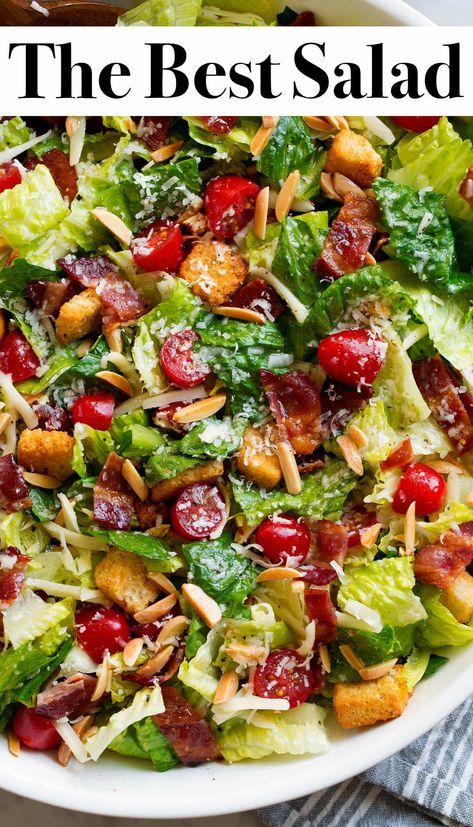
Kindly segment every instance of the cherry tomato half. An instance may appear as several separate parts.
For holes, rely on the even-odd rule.
[[[401,477],[393,499],[393,509],[398,513],[405,514],[412,502],[416,502],[415,515],[428,515],[441,509],[444,502],[447,488],[445,480],[439,473],[422,463],[418,462],[408,467]]]
[[[225,504],[217,486],[201,483],[197,483],[184,489],[173,505],[171,512],[171,521],[173,528],[178,535],[186,539],[197,540],[209,538],[216,530],[220,528],[225,520]]]
[[[19,706],[14,715],[12,721],[12,731],[23,745],[35,750],[46,750],[59,745],[62,739],[55,729],[51,720],[41,715],[34,709],[23,706]]]
[[[132,240],[130,247],[133,258],[137,265],[147,272],[160,271],[175,273],[184,259],[184,238],[179,224],[168,220],[160,220],[147,227]]]
[[[209,376],[210,372],[208,367],[193,349],[194,343],[200,339],[198,333],[192,329],[187,329],[171,334],[163,343],[160,356],[161,364],[163,370],[169,380],[179,387],[184,388],[194,387],[200,384]]]
[[[228,175],[216,178],[210,181],[206,188],[204,196],[204,207],[211,230],[217,237],[229,240],[247,224],[253,216],[255,200],[261,188],[257,184],[244,177]]]
[[[0,193],[8,189],[11,189],[23,181],[19,167],[14,162],[7,162],[7,163],[0,165]]]
[[[199,118],[209,132],[216,134],[228,134],[233,128],[238,121],[238,117],[222,116],[207,116]]]
[[[420,133],[429,129],[436,125],[440,119],[440,116],[392,116],[393,122],[405,129],[413,132]]]
[[[97,430],[106,431],[110,426],[112,421],[115,404],[115,399],[112,394],[104,393],[102,394],[95,394],[80,396],[74,403],[72,410],[72,415],[73,423],[84,423]]]
[[[8,332],[0,342],[0,371],[11,376],[13,382],[23,381],[34,376],[40,366],[41,362],[39,358],[23,334],[19,330]]]
[[[256,532],[255,539],[256,543],[262,546],[265,555],[273,564],[285,565],[290,557],[293,565],[298,565],[305,561],[310,549],[311,537],[310,530],[305,523],[290,515],[280,515],[266,518],[259,526]]]
[[[131,636],[130,627],[127,618],[123,612],[116,608],[110,608],[98,606],[88,606],[79,609],[76,613],[75,618],[76,635],[79,643],[84,650],[96,663],[100,663],[107,651],[112,655],[124,648]]]
[[[330,377],[349,386],[371,385],[376,378],[382,366],[386,351],[386,344],[369,329],[351,329],[341,331],[328,336],[320,342],[318,350],[318,360],[321,366]]]
[[[304,702],[312,694],[314,687],[314,676],[310,664],[306,663],[305,659],[294,650],[290,649],[281,649],[271,652],[265,662],[256,668],[254,679],[254,692],[258,697],[285,699],[289,701],[290,707],[294,707]]]

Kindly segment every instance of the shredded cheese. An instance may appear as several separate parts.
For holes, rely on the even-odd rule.
[[[279,295],[287,304],[297,321],[301,324],[306,320],[309,314],[309,309],[271,272],[262,268],[256,268],[252,270],[252,274],[259,276],[274,288]]]
[[[24,421],[27,427],[31,430],[35,429],[38,425],[39,420],[36,414],[20,393],[15,388],[9,376],[0,372],[0,388],[4,396],[7,406],[11,412],[16,410]]]
[[[81,534],[63,527],[53,522],[45,522],[42,527],[53,537],[61,542],[64,540],[67,544],[77,548],[94,551],[106,551],[109,545],[102,539]]]
[[[58,493],[57,497],[61,505],[64,518],[65,525],[68,530],[81,534],[80,530],[75,512],[73,506],[64,493]]]
[[[69,748],[76,759],[80,763],[85,763],[91,760],[88,754],[85,746],[71,725],[67,720],[58,720],[53,721],[53,725],[58,733]]]
[[[0,165],[12,161],[17,156],[21,154],[47,138],[51,135],[51,129],[49,131],[40,136],[36,136],[25,143],[12,147],[6,149],[2,152],[0,152]]]
[[[104,604],[110,604],[110,602],[104,593],[98,589],[92,589],[66,584],[58,583],[39,578],[28,578],[27,582],[30,587],[35,590],[41,590],[52,596],[65,598],[70,597],[85,602]]]

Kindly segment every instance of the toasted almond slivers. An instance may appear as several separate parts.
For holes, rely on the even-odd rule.
[[[319,644],[318,649],[320,659],[323,668],[326,673],[331,673],[331,660],[327,645],[325,644]]]
[[[91,349],[93,345],[93,339],[85,339],[81,342],[80,342],[76,349],[76,353],[79,358],[82,358],[88,354]]]
[[[8,745],[9,751],[14,757],[18,757],[20,754],[21,746],[19,738],[10,730],[8,734]]]
[[[173,594],[177,595],[177,589],[167,576],[160,572],[148,572],[147,576],[149,580],[155,583],[162,592],[169,594]]]
[[[222,614],[220,608],[214,599],[208,596],[200,587],[195,584],[186,583],[182,587],[182,593],[191,606],[206,624],[211,628],[217,624],[221,620]]]
[[[3,434],[7,426],[10,422],[11,418],[10,414],[6,413],[0,413],[0,436]]]
[[[138,497],[143,502],[147,499],[149,491],[148,487],[143,479],[133,464],[128,458],[123,462],[122,469],[122,475],[132,489]]]
[[[133,638],[127,642],[122,652],[123,656],[123,660],[126,666],[130,667],[134,666],[142,650],[144,643],[143,638]]]
[[[134,395],[133,389],[129,381],[123,375],[110,371],[106,370],[104,371],[99,371],[96,375],[96,377],[116,388],[129,397]]]
[[[256,133],[251,142],[250,147],[250,151],[253,156],[257,156],[261,154],[261,153],[268,143],[272,135],[274,128],[270,127],[261,126]]]
[[[161,646],[169,644],[173,645],[173,640],[181,636],[189,624],[188,618],[183,615],[178,615],[167,621],[160,631],[156,642]]]
[[[261,645],[232,642],[225,649],[226,653],[237,663],[250,664],[255,664],[266,657],[267,653],[267,649]]]
[[[97,207],[91,210],[91,214],[117,238],[124,246],[129,247],[133,236],[131,231],[119,217],[103,207]]]
[[[368,446],[368,441],[363,431],[356,425],[352,424],[347,430],[347,434],[356,446],[356,447],[361,448]]]
[[[104,335],[108,346],[110,350],[117,353],[121,353],[123,349],[123,346],[120,327],[114,327],[108,329],[104,329]]]
[[[149,659],[141,666],[136,671],[137,676],[150,677],[161,671],[161,670],[169,660],[173,653],[174,649],[173,645],[167,645]]]
[[[166,145],[152,152],[151,153],[151,158],[157,163],[170,159],[183,145],[184,142],[181,139],[172,143]]]
[[[263,127],[268,128],[272,128],[274,129],[277,125],[279,120],[279,116],[263,116],[262,119]]]
[[[373,255],[369,252],[365,253],[364,264],[366,266],[374,266],[378,263],[377,262]]]
[[[416,516],[415,511],[416,505],[413,501],[406,511],[404,523],[404,538],[405,556],[411,556],[414,554],[415,546],[416,524],[415,519]]]
[[[397,658],[367,667],[364,667],[358,670],[362,679],[366,681],[378,679],[388,674],[397,663]]]
[[[442,475],[447,475],[453,471],[461,475],[464,475],[468,473],[467,468],[460,463],[458,464],[444,460],[438,459],[440,460],[435,460],[425,461],[426,465],[434,470],[438,473]]]
[[[49,475],[25,471],[23,471],[23,477],[26,482],[37,487],[47,489],[54,489],[60,486],[61,482],[57,479]]]
[[[266,232],[269,204],[269,199],[270,189],[268,185],[259,191],[255,201],[255,207],[253,221],[253,231],[257,238],[264,240],[266,236]]]
[[[320,185],[323,192],[331,199],[339,202],[343,202],[343,199],[335,189],[332,175],[326,172],[322,172],[320,176]]]
[[[319,131],[328,133],[333,131],[333,126],[324,117],[316,116],[304,116],[303,119],[307,126],[312,129]]]
[[[257,582],[261,582],[286,579],[301,579],[301,572],[296,569],[288,567],[272,567],[264,570],[256,579]]]
[[[276,199],[275,212],[277,221],[281,222],[288,214],[292,205],[300,179],[300,174],[299,170],[294,170],[288,175],[281,188]]]
[[[93,715],[86,715],[72,725],[72,728],[78,737],[82,740],[86,740],[85,736],[90,729],[93,719]],[[62,741],[57,754],[59,763],[63,766],[67,766],[72,755],[72,752],[66,743]]]
[[[226,403],[226,394],[218,394],[218,395],[201,399],[176,411],[173,416],[173,420],[180,424],[199,421],[208,417],[220,410]]]
[[[109,681],[110,668],[109,663],[109,656],[107,653],[104,657],[102,662],[98,669],[98,676],[95,688],[91,698],[91,702],[98,701],[106,693]]]
[[[363,466],[361,457],[355,444],[349,436],[345,434],[340,436],[336,439],[345,460],[350,469],[360,476],[363,475]]]
[[[247,308],[224,306],[216,306],[211,308],[214,314],[239,320],[251,322],[259,324],[265,324],[267,320],[265,316],[257,311]]]
[[[232,670],[222,674],[220,679],[212,703],[217,704],[225,702],[231,699],[235,695],[238,690],[239,684],[239,679],[237,673]]]
[[[360,542],[363,547],[368,549],[374,546],[378,537],[382,527],[382,523],[376,523],[367,528],[360,536]]]
[[[361,659],[357,656],[352,647],[348,644],[342,644],[339,648],[343,656],[347,661],[354,669],[358,671],[366,666]]]
[[[343,129],[349,129],[348,123],[343,116],[324,116],[325,120],[330,124],[332,124],[333,128],[339,131]]]
[[[134,614],[134,619],[138,622],[143,624],[153,622],[164,616],[173,608],[177,601],[177,594],[171,594]]]
[[[285,482],[288,493],[292,494],[296,494],[300,493],[302,487],[301,478],[294,453],[290,444],[285,442],[280,442],[277,446],[277,454]]]
[[[334,172],[332,178],[333,186],[337,194],[342,198],[349,193],[353,193],[362,197],[365,197],[365,193],[356,183],[346,176],[341,173]]]

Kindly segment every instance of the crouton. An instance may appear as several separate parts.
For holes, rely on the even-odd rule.
[[[76,295],[61,306],[58,317],[56,321],[56,334],[58,341],[62,344],[66,344],[86,336],[99,326],[101,319],[101,301],[94,289],[90,288]]]
[[[456,578],[451,586],[442,593],[441,601],[449,610],[460,623],[468,623],[473,613],[473,577],[465,571]]]
[[[225,304],[243,283],[247,275],[247,265],[241,256],[232,250],[230,246],[220,241],[214,241],[209,244],[197,243],[181,265],[179,275],[190,285],[193,292],[203,300],[214,306]]]
[[[335,713],[338,721],[344,729],[348,729],[370,725],[398,717],[402,714],[408,702],[410,695],[402,666],[397,666],[388,674],[375,680],[356,683],[340,683],[335,685],[333,701]]]
[[[48,431],[39,429],[32,430],[25,429],[20,436],[18,444],[18,461],[26,469],[38,473],[49,475],[61,481],[68,477],[72,472],[71,462],[73,454],[74,440],[72,436],[62,431]]]
[[[362,188],[369,188],[375,178],[380,175],[383,164],[382,159],[365,137],[350,130],[345,129],[339,131],[334,138],[327,155],[325,170],[329,173],[341,173]]]
[[[110,550],[95,568],[94,574],[96,586],[103,591],[105,595],[131,615],[145,608],[156,599],[159,590],[157,586],[147,578],[147,570],[140,557],[132,553],[114,548]]]
[[[151,489],[151,499],[155,502],[161,502],[178,494],[181,490],[190,485],[197,483],[208,483],[214,481],[224,473],[224,466],[222,460],[214,460],[207,463],[197,465],[178,474],[174,477],[170,479],[160,481]]]
[[[272,489],[280,482],[282,474],[279,460],[276,454],[272,438],[271,429],[261,430],[250,427],[245,430],[241,447],[236,458],[236,465],[239,472],[258,486],[267,489]]]

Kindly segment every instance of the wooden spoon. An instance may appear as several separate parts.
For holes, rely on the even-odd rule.
[[[10,26],[112,26],[116,24],[118,16],[125,10],[108,2],[100,2],[100,0],[36,0],[40,5],[49,12],[48,16],[31,7],[31,0],[0,0],[0,25]]]

